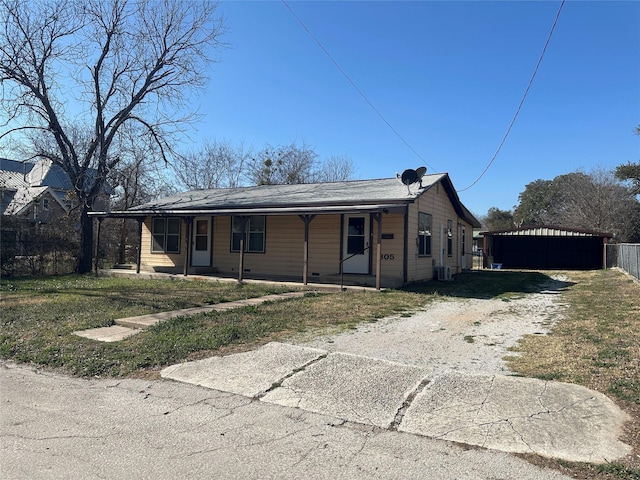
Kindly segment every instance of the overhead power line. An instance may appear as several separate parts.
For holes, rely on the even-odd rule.
[[[314,41],[342,74],[352,86],[380,118],[404,144],[427,166],[433,170],[434,169],[408,142],[391,124],[377,108],[373,103],[362,91],[342,68],[329,52],[304,23],[295,13],[288,4],[286,0],[282,0],[282,2],[301,26]]]
[[[553,34],[561,12],[566,0],[562,0],[554,21],[540,56],[522,98],[512,119],[495,153],[481,174],[468,186],[462,189],[458,190],[458,192],[462,192],[471,188],[479,182],[487,172],[497,157],[506,141],[519,114],[531,87],[535,78]]]
[[[462,192],[468,190],[477,184],[484,176],[495,161],[506,141],[514,125],[528,95],[551,40],[564,5],[566,0],[562,0],[547,38],[540,56],[520,102],[512,119],[496,151],[480,175],[468,186],[457,191]],[[342,68],[329,52],[291,8],[286,0],[281,1],[300,25],[315,42],[352,86],[382,120],[405,145],[423,162],[433,170],[433,168],[405,139],[390,123]]]

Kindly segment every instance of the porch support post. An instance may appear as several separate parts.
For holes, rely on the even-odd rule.
[[[190,262],[191,254],[191,240],[192,226],[194,217],[184,217],[183,219],[185,222],[185,249],[183,273],[184,276],[188,276],[188,271]]]
[[[241,225],[241,230],[239,250],[239,254],[238,281],[240,284],[243,280],[244,264],[244,246],[245,240],[246,228],[249,218],[248,216],[239,216],[240,221]]]
[[[96,235],[95,253],[94,264],[94,270],[97,275],[98,269],[99,259],[100,245],[101,225],[103,220],[105,220],[101,217],[97,218],[98,223]]]
[[[309,226],[311,222],[315,217],[315,215],[299,215],[299,217],[304,223],[304,243],[303,266],[303,284],[307,286],[308,280],[308,253],[309,231]]]
[[[136,264],[136,273],[138,274],[140,273],[141,263],[141,256],[142,234],[142,227],[144,222],[144,218],[142,217],[141,217],[136,218],[136,219],[138,223],[138,244]]]
[[[377,246],[376,267],[376,289],[380,291],[381,285],[381,262],[382,254],[381,250],[382,230],[382,212],[377,212],[372,215],[377,224],[377,237],[376,242]]]

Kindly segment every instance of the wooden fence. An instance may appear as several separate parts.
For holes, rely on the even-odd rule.
[[[608,244],[606,247],[606,264],[607,268],[619,267],[631,275],[640,280],[640,244]]]

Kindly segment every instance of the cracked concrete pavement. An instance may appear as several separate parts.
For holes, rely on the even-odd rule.
[[[526,378],[452,371],[434,373],[432,369],[340,352],[330,353],[320,349],[273,342],[253,351],[185,363],[164,368],[161,375],[165,378],[247,396],[254,399],[325,415],[350,422],[509,452],[530,453],[573,461],[601,463],[617,459],[630,453],[631,448],[617,439],[628,416],[604,395],[576,385]]]
[[[171,381],[80,379],[63,376],[9,363],[0,364],[0,477],[4,479],[153,479],[176,478],[205,479],[407,479],[412,478],[482,480],[490,479],[557,480],[569,478],[555,471],[534,466],[507,453],[466,447],[453,443],[340,419],[333,416],[256,400],[246,396]]]

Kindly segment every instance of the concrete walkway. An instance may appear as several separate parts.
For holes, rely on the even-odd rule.
[[[214,311],[219,312],[249,306],[257,305],[269,301],[274,301],[304,296],[307,292],[303,291],[290,292],[215,304],[189,308],[165,312],[160,312],[146,315],[116,319],[113,326],[90,329],[72,332],[75,334],[82,337],[104,342],[115,342],[136,334],[147,328],[167,320],[181,316],[187,316]]]
[[[483,375],[450,371],[434,376],[431,369],[355,355],[273,342],[253,351],[173,365],[162,370],[161,375],[165,378],[241,395],[257,400],[335,417],[345,421],[509,452],[530,453],[572,461],[604,463],[623,457],[631,452],[631,448],[618,440],[628,416],[604,395],[577,385],[526,378],[497,375]]]

